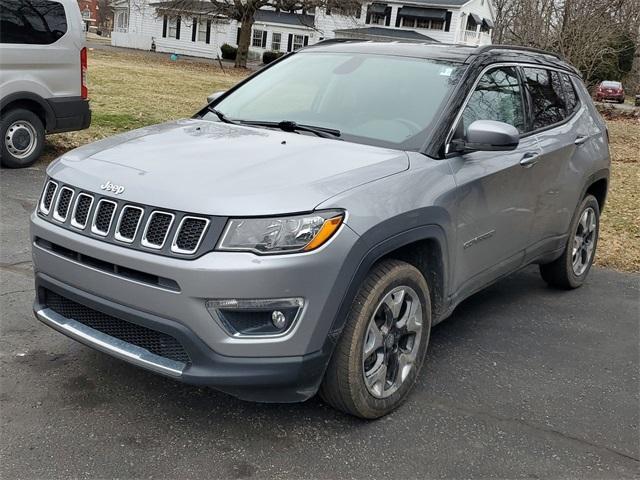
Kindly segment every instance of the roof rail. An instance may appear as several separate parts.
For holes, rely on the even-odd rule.
[[[370,41],[364,38],[331,38],[333,39],[328,39],[322,40],[318,42],[314,45],[338,43],[359,42],[363,42]]]
[[[513,45],[484,45],[479,47],[478,47],[474,53],[477,55],[488,51],[495,50],[506,50],[521,51],[542,54],[552,56],[564,62],[564,59],[558,54],[537,48],[521,46]]]

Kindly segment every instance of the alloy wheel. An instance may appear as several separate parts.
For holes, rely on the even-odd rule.
[[[387,293],[377,307],[369,322],[366,333],[364,337],[362,358],[364,382],[369,393],[376,398],[386,398],[394,394],[402,385],[413,368],[417,358],[423,327],[423,319],[422,306],[417,294],[412,288],[405,286],[400,286]]]
[[[573,241],[572,256],[572,265],[573,271],[576,276],[580,276],[584,274],[591,262],[593,256],[597,230],[597,219],[596,214],[593,208],[589,207],[582,214],[579,222],[577,226]]]

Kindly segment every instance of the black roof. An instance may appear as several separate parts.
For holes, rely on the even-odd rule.
[[[405,30],[392,28],[374,27],[363,27],[361,28],[340,29],[335,31],[336,34],[362,35],[361,39],[372,37],[376,37],[403,40],[415,40],[423,42],[432,42],[437,43],[437,41],[427,36],[412,30]]]
[[[211,1],[199,0],[188,0],[177,2],[173,0],[164,0],[150,3],[150,5],[155,7],[159,10],[182,12],[186,12],[194,14],[224,16],[220,12],[220,8],[216,7]],[[254,18],[256,22],[264,22],[294,26],[314,28],[315,22],[315,18],[313,15],[284,12],[279,12],[272,10],[258,10]]]
[[[315,18],[313,15],[282,12],[278,12],[271,10],[258,10],[256,13],[254,18],[256,22],[265,22],[313,28],[315,24]]]
[[[407,42],[397,41],[387,42],[360,40],[334,39],[318,43],[307,48],[315,50],[354,53],[360,53],[383,54],[449,61],[459,63],[470,63],[476,61],[483,63],[510,62],[520,62],[531,63],[555,67],[579,74],[577,70],[557,55],[550,52],[525,47],[501,45],[470,46],[464,45],[427,42]]]
[[[461,6],[469,2],[471,0],[410,0],[412,1],[409,3],[416,4],[432,6]]]

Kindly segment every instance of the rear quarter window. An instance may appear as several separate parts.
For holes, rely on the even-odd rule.
[[[568,74],[562,74],[562,80],[564,88],[565,94],[567,111],[569,115],[579,108],[579,103],[578,96],[573,83],[570,78]]]
[[[48,0],[0,0],[0,44],[29,44],[46,45],[54,43],[67,33],[67,22],[64,7],[61,3]]]

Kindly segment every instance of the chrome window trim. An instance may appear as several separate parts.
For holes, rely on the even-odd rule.
[[[126,205],[121,209],[116,226],[114,236],[115,240],[125,243],[132,244],[136,237],[141,223],[144,216],[144,209],[140,207],[132,205]],[[137,222],[134,232],[133,238],[129,239],[125,238],[120,235],[120,228],[122,219],[125,213],[128,209],[139,210],[141,214]]]
[[[42,213],[46,215],[50,213],[52,207],[55,205],[55,201],[59,186],[59,184],[53,180],[49,180],[46,184],[41,197],[39,208]],[[48,188],[50,184],[53,184],[55,187],[52,197],[51,204],[47,210],[44,206],[44,202]]]
[[[175,215],[173,213],[161,210],[155,210],[150,214],[145,226],[141,241],[141,245],[147,248],[157,250],[161,250],[164,246],[169,235],[175,219]],[[147,235],[150,224],[152,220],[156,214],[161,214],[170,215],[171,219],[164,238],[162,244],[158,246],[150,243],[147,240]]]
[[[70,224],[75,228],[77,228],[81,230],[85,229],[89,221],[90,216],[92,207],[95,200],[94,196],[81,191],[76,197],[75,203],[72,211]],[[76,213],[79,201],[83,197],[88,197],[91,201],[89,206],[89,210],[87,214],[87,218],[84,225],[76,221]]]
[[[104,237],[108,236],[110,230],[113,223],[113,219],[115,215],[118,206],[116,202],[105,198],[103,198],[97,203],[92,220],[91,231],[94,234],[99,236]],[[114,205],[114,210],[111,216],[109,224],[107,230],[103,232],[103,231],[96,229],[96,222],[97,216],[100,210],[101,203],[109,203]]]
[[[210,225],[210,220],[206,218],[195,216],[186,215],[182,218],[174,236],[172,241],[171,250],[173,253],[189,255],[194,253],[198,251]],[[183,226],[184,222],[189,219],[205,221],[205,225],[195,248],[191,250],[187,250],[181,249],[177,246],[177,242],[178,238]]]
[[[53,219],[63,224],[69,216],[69,212],[73,204],[74,197],[75,195],[75,191],[67,186],[61,187],[56,200],[55,205],[53,208]],[[71,192],[71,197],[69,201],[69,205],[66,212],[65,216],[63,217],[58,214],[58,206],[61,199],[62,194],[65,190]]]
[[[472,95],[483,76],[490,70],[502,67],[513,67],[532,68],[552,70],[568,74],[572,82],[574,81],[571,77],[575,75],[564,69],[556,67],[532,63],[520,62],[502,62],[491,64],[485,67],[477,76],[463,103],[450,127],[445,143],[445,155],[450,154],[450,147],[456,127]],[[565,118],[562,122],[544,127],[543,129],[534,130],[521,134],[521,138],[531,135],[550,128],[554,128],[565,123],[573,117],[582,108],[576,108],[573,113]],[[521,84],[521,89],[525,86]]]

